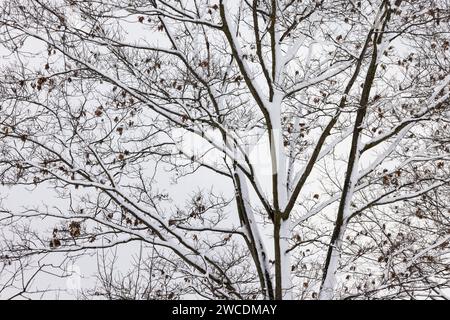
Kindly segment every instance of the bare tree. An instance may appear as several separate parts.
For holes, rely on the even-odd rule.
[[[3,186],[50,186],[62,204],[4,210],[0,219],[5,236],[1,246],[3,264],[46,253],[71,254],[127,246],[139,252],[131,274],[114,276],[114,261],[99,253],[99,287],[93,292],[109,298],[173,298],[200,296],[210,299],[294,299],[417,298],[448,299],[450,282],[449,189],[450,3],[446,0],[309,1],[279,0],[132,0],[127,2],[115,0],[13,0],[1,3],[0,26],[3,59],[0,92],[0,176]],[[45,232],[30,222],[45,221]]]

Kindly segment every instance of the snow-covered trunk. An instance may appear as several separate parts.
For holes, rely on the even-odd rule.
[[[275,257],[276,291],[276,299],[288,300],[292,299],[292,283],[291,278],[290,255],[288,251],[288,241],[290,237],[290,222],[289,218],[285,220],[280,216],[275,223],[274,232]]]
[[[331,300],[334,295],[334,290],[337,284],[337,273],[341,256],[344,235],[347,227],[347,223],[351,212],[350,207],[358,175],[358,167],[360,155],[359,147],[360,143],[359,132],[354,140],[356,144],[354,156],[350,156],[350,161],[344,189],[333,233],[330,243],[327,256],[321,288],[319,294],[319,300]]]
[[[328,267],[326,268],[326,272],[319,294],[319,300],[331,300],[334,295],[334,290],[336,286],[337,282],[336,275],[338,268],[341,255],[342,245],[342,240],[345,232],[346,226],[342,225],[337,234],[335,241],[330,244],[331,247],[329,251],[328,263]]]
[[[358,179],[358,168],[360,156],[360,124],[355,128],[346,176],[344,184],[343,192],[339,207],[336,221],[329,247],[326,260],[321,288],[319,294],[319,300],[329,300],[333,298],[333,294],[337,283],[336,278],[336,274],[338,270],[342,247],[342,243],[351,211],[351,201],[353,196],[356,183]],[[357,117],[357,121],[362,117]]]
[[[290,238],[290,218],[283,215],[283,211],[286,207],[287,203],[287,188],[286,156],[284,152],[284,143],[281,114],[281,94],[275,93],[273,101],[270,107],[271,128],[270,133],[270,144],[272,164],[272,182],[275,213],[274,218],[274,240],[275,262],[275,279],[276,283],[275,294],[276,299],[292,299],[292,288],[290,264],[290,254],[287,252]]]
[[[273,299],[274,297],[273,287],[271,273],[266,248],[252,210],[246,177],[240,168],[236,166],[235,169],[236,193],[237,191],[238,207],[241,205],[240,209],[239,207],[241,221],[245,229],[245,232],[249,241],[248,243],[258,274],[260,280],[262,293],[265,299]]]
[[[376,73],[378,62],[378,44],[381,43],[383,31],[390,16],[390,12],[388,9],[381,32],[376,34],[373,38],[373,49],[370,62],[364,83],[358,110],[356,116],[352,136],[352,141],[348,159],[347,168],[345,178],[333,233],[331,239],[323,272],[323,277],[321,287],[319,294],[319,299],[324,300],[333,298],[335,288],[337,284],[336,274],[338,270],[340,257],[341,257],[342,245],[346,228],[351,212],[351,202],[353,197],[355,186],[358,181],[358,168],[361,155],[361,139],[364,121],[366,116],[368,103],[370,94]],[[377,19],[376,25],[381,24],[383,21]]]
[[[292,289],[291,272],[290,253],[288,252],[289,242],[290,237],[291,233],[290,227],[291,227],[289,217],[285,220],[281,219],[280,232],[280,240],[281,260],[282,288],[283,298],[288,300],[292,299]]]

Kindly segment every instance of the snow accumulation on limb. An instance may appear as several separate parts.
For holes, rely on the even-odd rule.
[[[337,75],[354,65],[354,61],[348,61],[340,63],[337,67],[328,69],[321,74],[314,78],[303,81],[304,82],[297,83],[294,87],[287,89],[286,97],[294,94],[297,92],[314,85],[320,83]]]
[[[134,90],[124,83],[109,74],[105,71],[99,69],[85,61],[78,58],[68,52],[63,48],[50,42],[46,39],[39,35],[28,31],[22,30],[31,36],[53,46],[62,52],[66,56],[75,61],[85,66],[99,75],[107,79],[138,99],[146,103],[156,112],[164,116],[164,117],[191,132],[201,137],[217,149],[225,154],[232,159],[238,162],[241,167],[247,172],[250,172],[250,169],[246,163],[242,163],[240,157],[235,159],[235,154],[223,146],[225,145],[218,141],[214,137],[210,136],[206,131],[202,129],[198,123],[194,123],[197,129],[189,127],[189,129],[180,119],[176,119],[172,114],[163,108],[149,100],[136,90]],[[172,54],[181,55],[178,51],[171,51]]]
[[[258,105],[263,113],[267,118],[267,105],[268,101],[266,97],[256,81],[255,77],[246,60],[242,51],[241,46],[237,38],[236,33],[236,29],[234,25],[230,16],[230,10],[228,3],[230,2],[221,0],[220,3],[220,10],[223,22],[223,28],[229,44],[232,50],[234,58],[235,58],[243,77]]]
[[[333,144],[329,145],[326,150],[322,150],[325,143],[326,138],[330,135],[332,129],[336,123],[341,112],[337,112],[330,121],[321,134],[311,155],[306,165],[299,171],[294,179],[295,182],[293,191],[288,190],[288,201],[284,211],[288,214],[290,213],[294,206],[297,198],[299,194],[310,174],[316,162],[318,161],[328,153],[334,148]],[[335,141],[336,144],[340,141]],[[349,135],[351,132],[349,130]]]
[[[416,116],[406,119],[402,121],[389,131],[377,137],[372,139],[364,144],[361,151],[364,152],[376,146],[399,133],[404,131],[405,126],[410,129],[416,123],[420,121],[428,120],[427,116],[430,112],[434,110],[442,103],[448,100],[450,96],[450,92],[446,88],[450,82],[450,75],[444,79],[440,85],[435,88],[434,92],[430,98],[426,102]],[[438,98],[437,95],[440,93],[443,95]]]
[[[268,253],[259,227],[257,223],[256,218],[253,213],[253,209],[251,205],[251,201],[247,184],[247,179],[240,169],[237,167],[235,172],[237,176],[236,182],[237,186],[237,195],[239,195],[242,202],[241,219],[245,229],[244,229],[251,246],[250,251],[254,251],[255,258],[254,261],[259,274],[260,274],[260,278],[263,285],[263,294],[265,298],[273,299],[273,286],[271,272],[268,257]]]
[[[195,244],[191,242],[172,225],[169,220],[152,213],[151,209],[143,207],[138,203],[126,195],[126,193],[117,186],[108,186],[102,183],[96,182],[89,177],[86,173],[75,168],[68,170],[81,175],[85,180],[77,179],[69,179],[52,170],[47,167],[43,167],[36,163],[27,160],[26,163],[40,170],[45,170],[56,177],[59,180],[74,185],[78,185],[90,188],[96,188],[103,191],[115,202],[121,207],[125,209],[141,221],[153,231],[156,236],[151,239],[147,239],[150,243],[171,249],[175,253],[184,261],[189,265],[193,267],[203,274],[207,274],[210,279],[218,283],[224,282],[216,275],[220,273],[224,278],[229,290],[236,292],[232,287],[231,283],[222,269],[215,263],[213,258],[201,252],[197,249]],[[110,225],[111,227],[139,237],[139,239],[147,237],[139,231],[128,228],[125,229],[121,226],[102,219],[101,223],[105,225]],[[208,272],[209,266],[211,266],[217,270],[216,274]],[[126,238],[130,241],[133,239]]]
[[[190,23],[198,25],[202,25],[216,29],[220,29],[222,25],[215,24],[210,21],[204,20],[205,19],[200,19],[192,15],[187,14],[187,11],[178,10],[174,5],[169,7],[174,10],[176,14],[168,12],[167,10],[157,9],[159,8],[153,8],[149,10],[145,7],[146,8],[140,8],[140,10],[129,10],[131,11],[135,11],[139,13],[143,13],[144,12],[148,14],[156,15],[160,17],[164,17],[174,21],[178,21],[186,23]],[[138,9],[139,7],[135,8]]]
[[[324,300],[328,300],[333,298],[335,288],[337,283],[336,274],[338,270],[342,246],[342,242],[347,226],[347,219],[351,214],[351,202],[358,179],[359,175],[358,170],[362,147],[361,137],[362,125],[366,115],[369,98],[379,62],[378,46],[383,44],[382,38],[387,22],[389,21],[391,12],[389,7],[384,9],[382,5],[375,19],[374,27],[373,48],[372,55],[365,79],[358,109],[356,115],[352,137],[352,142],[348,158],[347,169],[340,202],[337,214],[335,226],[331,238],[323,273],[323,279],[319,294],[319,299]]]

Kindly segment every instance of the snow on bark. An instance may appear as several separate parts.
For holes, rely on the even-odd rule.
[[[342,195],[337,214],[335,225],[327,255],[321,288],[319,294],[319,299],[324,300],[332,299],[334,290],[337,284],[336,273],[338,272],[339,264],[342,248],[342,242],[351,212],[350,206],[356,185],[359,179],[359,162],[364,146],[361,141],[362,137],[363,124],[366,116],[369,98],[377,70],[381,55],[378,49],[385,46],[383,35],[386,25],[390,18],[390,9],[381,7],[376,16],[374,24],[372,28],[375,33],[373,40],[373,50],[370,62],[362,88],[363,88],[353,128],[352,143],[350,149]]]
[[[340,232],[335,242],[334,241],[332,252],[330,258],[327,274],[323,282],[321,289],[319,293],[319,300],[329,300],[333,299],[334,295],[334,290],[336,286],[337,282],[337,276],[336,274],[339,266],[340,254],[342,243],[342,239],[344,234],[345,226],[342,227],[343,232]]]
[[[337,221],[337,224],[341,222],[341,225],[337,232],[338,232],[334,240],[331,244],[331,252],[328,265],[319,295],[319,300],[329,300],[333,298],[334,290],[337,284],[337,272],[339,267],[339,263],[341,255],[342,245],[342,240],[346,230],[347,224],[347,219],[350,215],[351,211],[350,210],[351,202],[356,184],[358,180],[358,165],[360,156],[358,147],[349,180],[348,190],[343,201],[343,214],[342,221]]]
[[[290,300],[293,298],[292,293],[292,286],[290,258],[290,253],[288,250],[291,231],[290,226],[290,220],[289,218],[285,220],[281,219],[280,232],[280,240],[281,262],[281,274],[282,286],[283,300]]]
[[[283,132],[282,128],[281,109],[281,94],[276,93],[273,101],[270,106],[269,111],[272,128],[271,133],[271,147],[272,169],[273,174],[277,176],[277,182],[276,187],[278,191],[278,199],[273,199],[278,201],[281,210],[283,210],[286,204],[287,200],[286,183],[287,185],[286,164],[286,156],[284,150]]]
[[[282,96],[280,92],[275,92],[273,101],[269,109],[271,124],[272,124],[271,137],[271,153],[273,177],[277,180],[273,182],[274,194],[274,202],[279,212],[280,217],[276,217],[275,229],[280,228],[274,232],[275,247],[279,249],[279,261],[275,262],[279,264],[279,268],[281,283],[282,299],[292,299],[292,287],[290,259],[290,255],[287,251],[291,232],[290,227],[290,218],[282,215],[287,203],[288,197],[287,187],[286,156],[284,150],[284,145],[281,114],[281,106]]]
[[[235,172],[239,178],[240,186],[240,191],[242,199],[245,209],[245,213],[248,219],[248,230],[246,230],[246,234],[254,241],[254,246],[258,259],[259,267],[262,269],[265,285],[266,290],[272,290],[272,279],[270,270],[270,266],[268,260],[268,256],[265,244],[258,226],[251,205],[251,201],[248,186],[246,181],[246,177],[242,171],[238,167]],[[266,297],[270,295],[269,293],[266,293]]]

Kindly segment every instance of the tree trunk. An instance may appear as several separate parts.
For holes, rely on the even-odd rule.
[[[277,213],[274,226],[274,237],[275,259],[275,277],[276,283],[275,298],[278,300],[288,300],[292,299],[292,288],[290,264],[290,255],[287,251],[290,232],[290,222],[289,218],[285,220],[280,216],[282,215]]]

